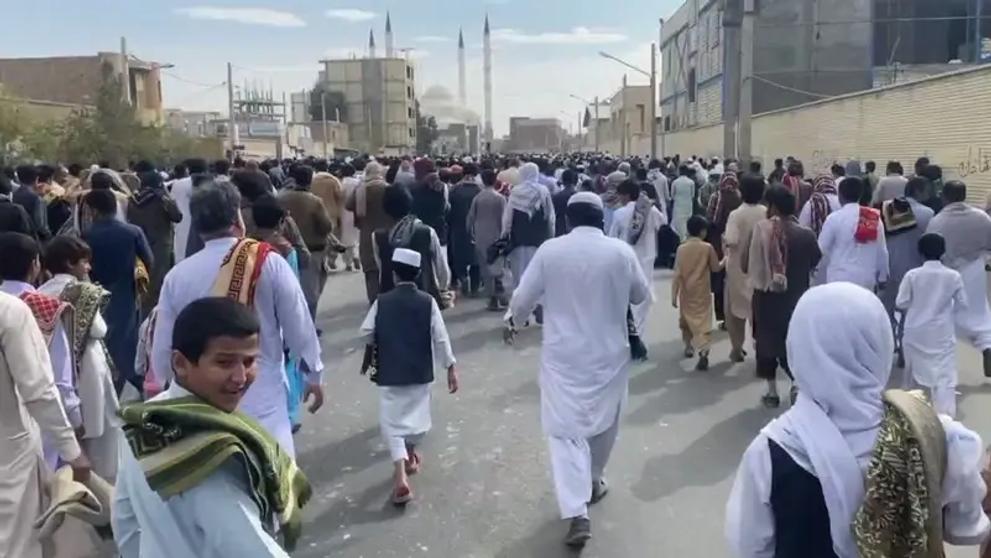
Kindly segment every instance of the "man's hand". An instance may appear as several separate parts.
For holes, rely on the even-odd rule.
[[[454,365],[451,365],[448,369],[448,385],[449,393],[454,394],[458,392],[459,388],[459,383],[456,369]]]
[[[88,481],[91,475],[92,466],[85,453],[81,453],[76,459],[69,462],[69,464],[73,472],[73,480],[77,482],[84,483]]]
[[[311,399],[313,400],[308,409],[308,411],[312,414],[316,413],[324,404],[324,394],[322,386],[318,384],[307,384],[304,391],[304,403],[308,403]]]

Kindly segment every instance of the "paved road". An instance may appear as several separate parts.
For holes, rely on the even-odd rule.
[[[325,291],[319,321],[324,332],[328,404],[318,415],[308,417],[296,443],[300,461],[315,486],[315,499],[307,508],[304,536],[296,557],[350,557],[554,558],[572,556],[560,543],[566,526],[558,520],[544,439],[539,424],[537,376],[540,330],[524,331],[513,348],[501,343],[499,316],[484,311],[482,301],[467,300],[445,315],[461,374],[461,393],[450,397],[439,382],[434,389],[433,430],[423,445],[425,470],[413,480],[418,499],[402,513],[389,506],[391,465],[377,427],[377,396],[373,384],[358,374],[361,355],[358,329],[366,308],[360,274],[332,276]],[[717,334],[709,373],[693,372],[694,361],[682,360],[676,313],[668,303],[669,273],[657,272],[654,283],[660,302],[652,312],[648,338],[651,361],[633,369],[629,403],[608,472],[612,493],[592,511],[593,537],[583,557],[726,557],[722,533],[725,503],[739,459],[755,433],[777,414],[760,407],[761,384],[754,379],[752,361],[732,366],[726,359],[730,347],[725,334]],[[961,349],[962,418],[991,439],[991,383],[984,383],[974,350]],[[950,553],[953,558],[976,556],[976,551]]]

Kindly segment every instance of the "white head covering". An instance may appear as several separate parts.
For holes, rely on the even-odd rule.
[[[604,209],[604,204],[600,196],[593,192],[586,192],[577,192],[570,197],[568,201],[568,206],[575,204],[583,203],[592,205],[603,211]]]
[[[777,443],[801,466],[805,467],[820,480],[829,516],[834,550],[840,558],[857,558],[858,552],[852,536],[852,523],[864,497],[864,479],[883,417],[882,395],[892,367],[894,344],[889,318],[878,298],[868,290],[850,283],[839,282],[813,288],[800,299],[790,323],[787,339],[788,359],[800,391],[796,405],[764,429],[764,434]]]
[[[509,204],[515,210],[521,211],[532,217],[533,213],[541,208],[542,195],[544,188],[538,181],[540,176],[539,167],[534,163],[526,163],[519,168],[519,174],[520,182],[513,187],[510,193]]]
[[[419,268],[421,264],[421,256],[419,252],[405,248],[396,248],[393,252],[392,260],[393,262],[405,264],[414,267]]]

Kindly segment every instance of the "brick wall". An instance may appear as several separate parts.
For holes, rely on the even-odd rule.
[[[803,160],[808,173],[825,172],[834,161],[874,160],[882,170],[887,160],[899,160],[909,170],[917,158],[924,155],[943,168],[945,178],[960,178],[968,184],[972,201],[982,203],[991,190],[991,66],[968,69],[886,88],[857,93],[756,116],[753,121],[752,153],[769,167],[775,158],[791,155]],[[722,154],[722,125],[716,125],[667,134],[664,140],[666,154],[718,156]]]
[[[85,57],[59,57],[39,59],[0,59],[0,81],[8,93],[18,97],[73,104],[93,104],[102,79],[102,73],[99,58],[95,56]]]

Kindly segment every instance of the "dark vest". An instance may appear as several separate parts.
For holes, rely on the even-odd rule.
[[[421,272],[417,280],[417,286],[423,291],[436,299],[440,304],[440,295],[433,266],[433,254],[431,250],[431,244],[430,227],[419,222],[415,227],[409,245],[404,247],[418,252],[421,256]],[[392,265],[392,257],[395,247],[389,243],[389,229],[374,232],[374,240],[377,246],[380,260],[379,280],[380,284],[380,293],[390,292],[394,287],[394,281]]]
[[[785,450],[773,441],[768,441],[772,467],[771,502],[775,526],[775,558],[836,558],[832,542],[828,512],[819,479],[795,463]]]
[[[378,297],[374,336],[378,355],[378,369],[375,382],[381,386],[406,386],[430,383],[434,381],[431,327],[432,306],[433,302],[430,296],[410,284],[403,284]]]
[[[512,246],[518,246],[539,247],[542,243],[548,239],[548,226],[547,219],[544,208],[542,207],[529,216],[525,212],[513,209],[511,236]]]

